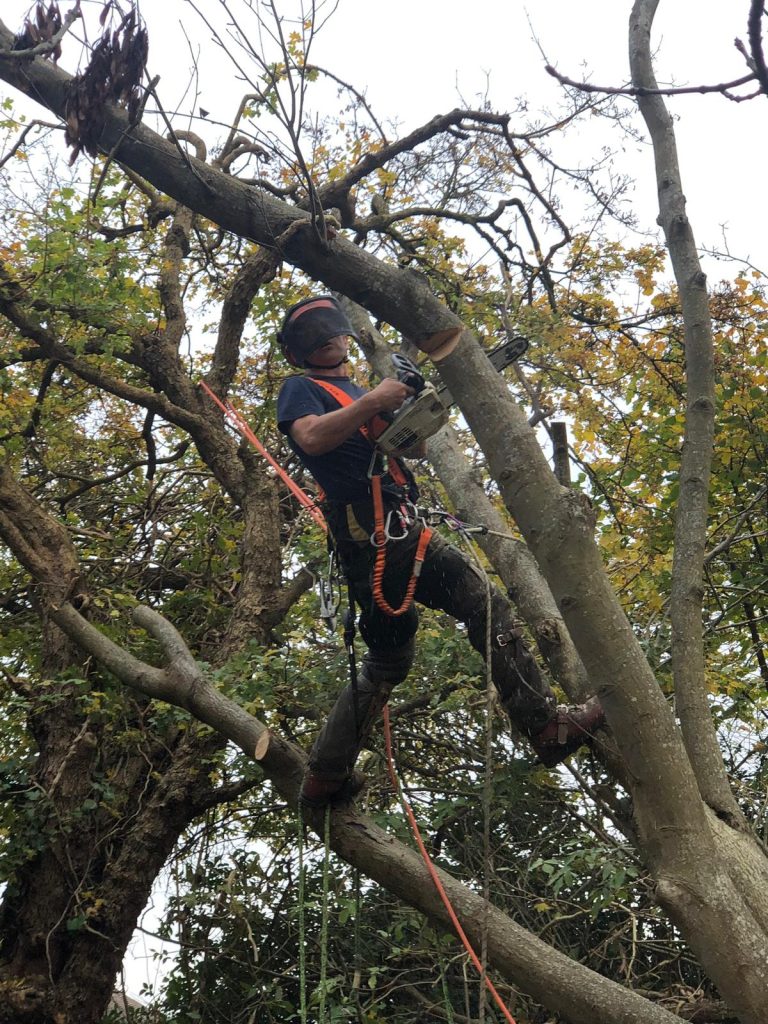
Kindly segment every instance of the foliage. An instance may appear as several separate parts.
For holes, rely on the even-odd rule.
[[[232,439],[211,441],[213,413],[193,388],[208,369],[233,285],[256,251],[154,194],[147,184],[98,161],[88,182],[53,168],[35,192],[27,177],[3,194],[2,289],[56,341],[48,348],[8,312],[0,324],[0,435],[8,464],[75,543],[92,623],[140,657],[157,662],[157,645],[132,625],[128,612],[138,603],[149,604],[177,626],[219,687],[279,733],[307,747],[347,672],[344,646],[317,623],[314,593],[255,623],[243,644],[229,644],[248,569],[246,477],[274,498],[274,481]],[[262,61],[254,94],[239,116],[246,143],[216,152],[220,166],[258,167],[268,187],[305,209],[370,156],[373,163],[338,216],[360,246],[419,274],[492,347],[511,327],[533,340],[515,383],[521,401],[568,419],[581,487],[593,501],[604,561],[663,687],[669,689],[669,600],[677,471],[684,418],[682,331],[678,299],[658,248],[572,233],[528,168],[552,163],[533,133],[527,147],[512,145],[493,112],[380,159],[389,144],[356,97],[332,120],[285,121],[267,132],[260,121],[288,108],[281,96],[306,57],[302,34],[289,38],[283,61]],[[201,743],[205,796],[179,820],[161,934],[179,944],[156,1010],[169,1022],[298,1020],[298,822],[243,755],[216,745],[178,709],[134,699],[98,667],[74,653],[54,661],[38,618],[40,596],[17,561],[4,553],[0,565],[0,658],[6,681],[0,732],[0,827],[6,907],[16,908],[36,867],[89,836],[56,927],[68,943],[101,924],[101,889],[111,857],[181,754]],[[572,775],[537,772],[494,716],[490,856],[482,850],[485,707],[482,664],[455,623],[440,615],[424,614],[415,669],[394,700],[398,765],[437,862],[479,891],[486,880],[497,906],[535,933],[605,975],[661,996],[681,982],[694,991],[708,982],[654,902],[651,882],[632,845],[621,788],[587,757]],[[764,834],[765,749],[756,739],[768,682],[765,654],[766,415],[765,294],[762,279],[739,276],[714,289],[720,421],[712,494],[706,630],[712,703],[743,810]],[[333,921],[326,948],[321,942],[323,850],[312,844],[306,863],[306,968],[312,1015],[325,1000],[331,1020],[412,1022],[478,1014],[478,988],[455,941],[334,860],[328,897]],[[274,401],[285,371],[270,341],[282,310],[311,286],[283,267],[255,291],[230,384],[262,440],[304,484],[296,460],[274,426]],[[264,591],[274,603],[299,566],[324,567],[324,540],[311,532],[292,501],[281,495],[276,535],[284,568]],[[408,833],[388,780],[379,736],[362,760],[369,779],[365,808],[396,836]],[[50,783],[82,735],[94,735],[97,749],[80,774],[83,785],[64,809]],[[538,1009],[520,993],[504,989],[520,1021],[536,1021]],[[482,458],[465,430],[460,434],[492,497]],[[268,144],[279,161],[265,169],[257,147]],[[440,484],[423,468],[423,490],[439,494]],[[512,195],[489,220],[492,197]],[[27,165],[37,152],[25,146],[16,156]],[[257,550],[266,564],[277,551]]]

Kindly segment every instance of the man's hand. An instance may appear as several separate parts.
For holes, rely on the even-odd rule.
[[[414,389],[393,378],[385,378],[365,397],[369,399],[374,412],[392,412],[400,408],[406,399],[414,394]]]

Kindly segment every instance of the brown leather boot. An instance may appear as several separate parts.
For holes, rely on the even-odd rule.
[[[552,717],[543,728],[530,738],[531,744],[541,763],[547,767],[554,767],[582,746],[592,742],[595,731],[604,724],[604,712],[598,699],[594,697],[582,705],[557,707]]]

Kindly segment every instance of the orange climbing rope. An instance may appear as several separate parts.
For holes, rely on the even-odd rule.
[[[323,515],[316,503],[307,494],[288,474],[276,461],[262,444],[245,421],[229,402],[222,402],[205,382],[201,380],[199,385],[224,413],[229,422],[246,438],[276,471],[282,480],[304,508],[306,508],[312,518],[323,530],[327,532],[327,526]]]
[[[374,600],[379,608],[389,617],[397,617],[405,613],[410,607],[414,599],[415,591],[421,571],[429,542],[433,533],[431,527],[425,526],[419,537],[411,576],[407,586],[403,600],[399,608],[395,609],[386,600],[383,593],[383,579],[386,566],[386,552],[387,536],[385,523],[382,490],[380,476],[371,476],[374,513],[374,527],[373,542],[376,548],[376,556],[373,573],[372,592]]]
[[[447,911],[449,917],[467,953],[506,1020],[511,1024],[516,1024],[514,1019],[504,1004],[497,990],[488,976],[463,929],[423,841],[415,815],[399,784],[394,764],[388,704],[383,707],[383,726],[389,775],[395,792],[399,794],[413,833],[415,841],[430,876]]]

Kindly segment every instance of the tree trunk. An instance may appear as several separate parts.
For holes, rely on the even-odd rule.
[[[72,593],[80,606],[87,606],[87,596],[80,587],[76,557],[63,527],[43,510],[3,464],[0,468],[0,536],[34,573],[40,591],[44,660],[41,676],[49,679],[44,701],[31,691],[24,694],[31,706],[29,727],[39,752],[32,793],[41,794],[27,845],[40,851],[20,864],[4,892],[0,913],[0,1022],[19,1024],[98,1024],[105,1012],[129,942],[156,879],[183,831],[203,810],[217,802],[212,769],[226,738],[220,733],[181,731],[173,722],[162,733],[145,726],[147,702],[128,702],[120,729],[106,725],[99,713],[83,712],[84,699],[103,682],[91,673],[84,683],[57,682],[57,675],[84,676],[82,651],[56,623],[62,605]],[[242,553],[247,562],[220,655],[228,658],[250,641],[267,642],[270,625],[275,623],[280,576],[276,487],[261,465],[249,472],[243,494],[246,525]],[[112,803],[93,785],[96,779],[107,780],[117,797]],[[122,729],[141,735],[139,741],[126,744]]]
[[[672,652],[677,707],[685,743],[704,799],[717,812],[730,818],[738,828],[747,825],[729,786],[707,701],[703,633],[704,556],[706,541],[709,484],[714,434],[714,361],[711,316],[705,276],[701,268],[691,226],[686,214],[673,124],[661,96],[640,94],[637,102],[651,136],[654,151],[660,212],[659,216],[678,287],[685,331],[685,358],[687,389],[686,423],[679,475],[680,487],[676,518],[671,600]],[[629,55],[633,86],[652,90],[657,88],[651,61],[650,32],[658,0],[636,0],[630,18]]]

